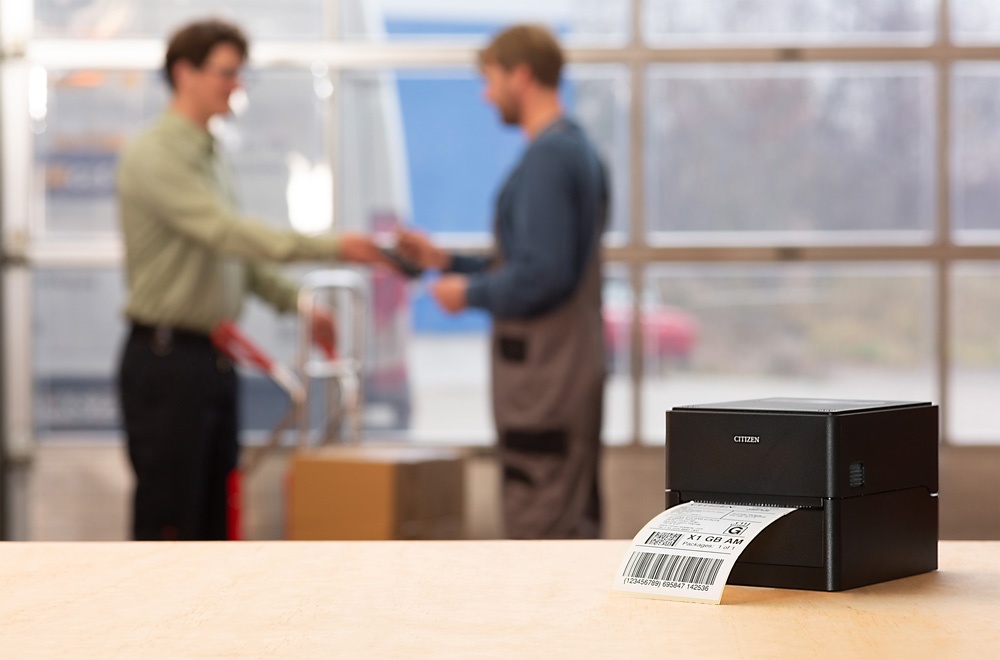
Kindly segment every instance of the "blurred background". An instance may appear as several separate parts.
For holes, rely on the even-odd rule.
[[[112,379],[124,326],[122,260],[115,209],[114,173],[120,147],[162,110],[168,96],[159,68],[166,36],[185,21],[214,14],[241,23],[252,38],[250,68],[234,116],[214,127],[236,166],[244,209],[265,221],[310,232],[344,228],[386,231],[400,223],[420,227],[445,246],[482,250],[489,244],[493,196],[524,145],[520,133],[501,126],[482,96],[474,52],[494,30],[515,21],[543,22],[558,32],[570,55],[563,100],[597,142],[612,173],[614,204],[606,245],[605,324],[610,360],[604,431],[610,536],[629,536],[663,505],[664,412],[676,405],[776,396],[934,401],[942,407],[942,536],[1000,539],[1000,4],[987,0],[287,0],[0,0],[0,226],[2,230],[2,392],[0,476],[0,534],[4,539],[124,539],[128,481]],[[450,318],[438,310],[421,285],[378,271],[365,273],[369,296],[365,441],[458,447],[472,456],[470,536],[495,534],[486,316],[472,312]],[[246,444],[260,443],[289,404],[283,392],[263,377],[247,373],[243,392]],[[293,360],[297,322],[251,305],[242,327],[275,357]],[[251,537],[280,536],[275,472],[251,484]]]

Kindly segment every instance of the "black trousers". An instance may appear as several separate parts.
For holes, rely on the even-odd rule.
[[[212,345],[208,336],[195,333],[135,325],[123,348],[118,381],[129,459],[135,475],[132,528],[135,540],[222,540],[227,538],[227,479],[238,463],[238,379],[231,363]]]

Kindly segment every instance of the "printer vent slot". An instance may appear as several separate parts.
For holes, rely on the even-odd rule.
[[[849,467],[849,487],[862,487],[865,483],[865,472],[864,463],[860,462],[852,462]]]

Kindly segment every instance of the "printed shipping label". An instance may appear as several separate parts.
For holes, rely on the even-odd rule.
[[[790,508],[689,502],[666,510],[654,518],[637,534],[624,558],[612,589],[636,596],[719,604],[728,577],[738,557],[754,537],[774,521],[796,509]]]

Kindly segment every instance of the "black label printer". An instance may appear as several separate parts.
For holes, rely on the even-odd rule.
[[[762,531],[742,553],[727,581],[731,584],[837,591],[935,570],[937,566],[938,516],[938,408],[931,403],[780,398],[675,407],[667,413],[667,508],[690,501],[798,507]]]

